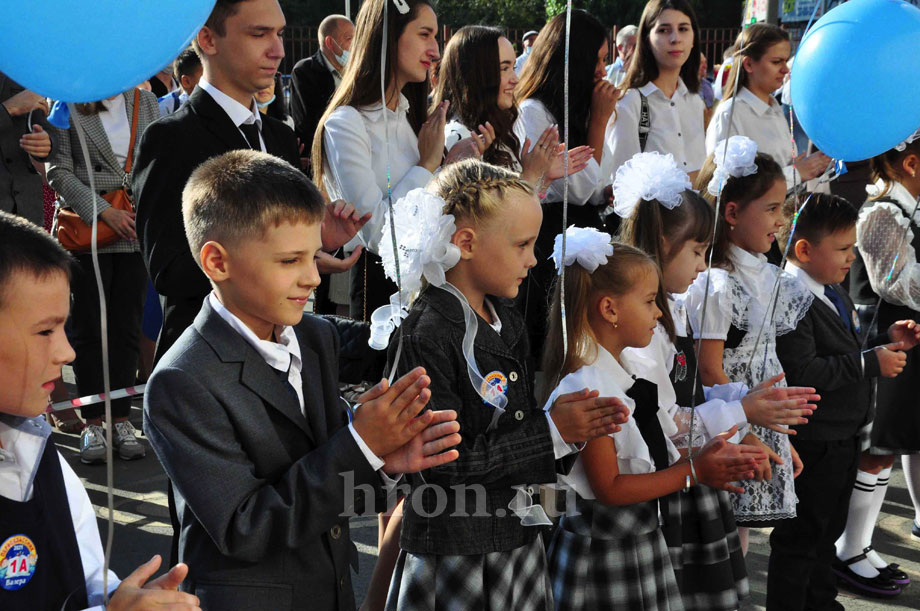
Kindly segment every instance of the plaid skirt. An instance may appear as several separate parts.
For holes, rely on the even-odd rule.
[[[658,505],[655,501],[620,507],[606,506],[597,502],[579,498],[576,502],[577,512],[564,515],[553,536],[548,555],[549,570],[553,589],[553,597],[558,611],[617,609],[660,611],[683,611],[683,605],[665,540],[658,526]]]
[[[394,571],[385,607],[386,611],[465,611],[481,611],[552,610],[552,602],[545,550],[541,537],[537,536],[532,542],[509,551],[472,555],[418,555],[400,551]]]
[[[677,492],[666,497],[670,515],[679,518],[670,520],[662,529],[686,611],[730,611],[740,608],[740,601],[749,595],[750,588],[730,498],[727,492],[715,490],[707,486],[698,485],[685,492]]]

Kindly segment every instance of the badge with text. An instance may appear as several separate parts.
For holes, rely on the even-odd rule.
[[[499,371],[493,371],[484,377],[481,387],[481,395],[487,400],[493,400],[500,396],[505,395],[508,387],[506,375]]]
[[[14,535],[0,544],[0,588],[11,591],[17,590],[23,587],[30,581],[36,570],[37,558],[37,550],[31,539],[24,535]]]

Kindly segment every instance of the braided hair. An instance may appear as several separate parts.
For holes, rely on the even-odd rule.
[[[468,159],[450,165],[442,169],[434,180],[430,188],[445,201],[444,214],[452,214],[458,221],[464,220],[478,227],[488,221],[501,207],[504,199],[514,192],[531,196],[535,195],[534,187],[514,172],[476,159]]]

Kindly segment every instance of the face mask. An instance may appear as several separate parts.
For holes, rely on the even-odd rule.
[[[336,41],[336,46],[340,46],[339,47],[342,53],[334,55],[336,60],[343,69],[347,64],[350,58],[350,50],[342,49],[340,45]]]
[[[257,107],[260,109],[268,107],[271,104],[275,101],[276,97],[277,96],[273,95],[272,98],[267,101],[263,103],[261,103],[257,102]]]
[[[524,48],[524,54],[525,56],[530,54],[532,49],[532,46],[528,46]]]

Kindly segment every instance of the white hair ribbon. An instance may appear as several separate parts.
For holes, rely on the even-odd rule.
[[[755,174],[758,170],[755,161],[757,150],[757,145],[755,141],[744,136],[733,136],[728,139],[721,141],[716,145],[713,158],[716,168],[707,188],[708,192],[714,196],[718,196],[729,178],[738,178]]]
[[[680,205],[682,200],[681,196],[684,191],[692,189],[692,184],[687,174],[679,168],[672,155],[655,152],[644,152],[636,154],[618,169],[613,182],[614,210],[621,218],[630,217],[636,206],[642,201],[657,201],[667,208],[672,209]]]
[[[606,264],[609,257],[613,255],[613,248],[611,236],[596,229],[571,226],[566,230],[565,235],[567,244],[564,254],[562,248],[563,235],[559,234],[555,237],[554,248],[551,257],[555,263],[557,270],[562,270],[564,256],[564,266],[569,266],[577,262],[589,272],[593,272],[601,265]]]

